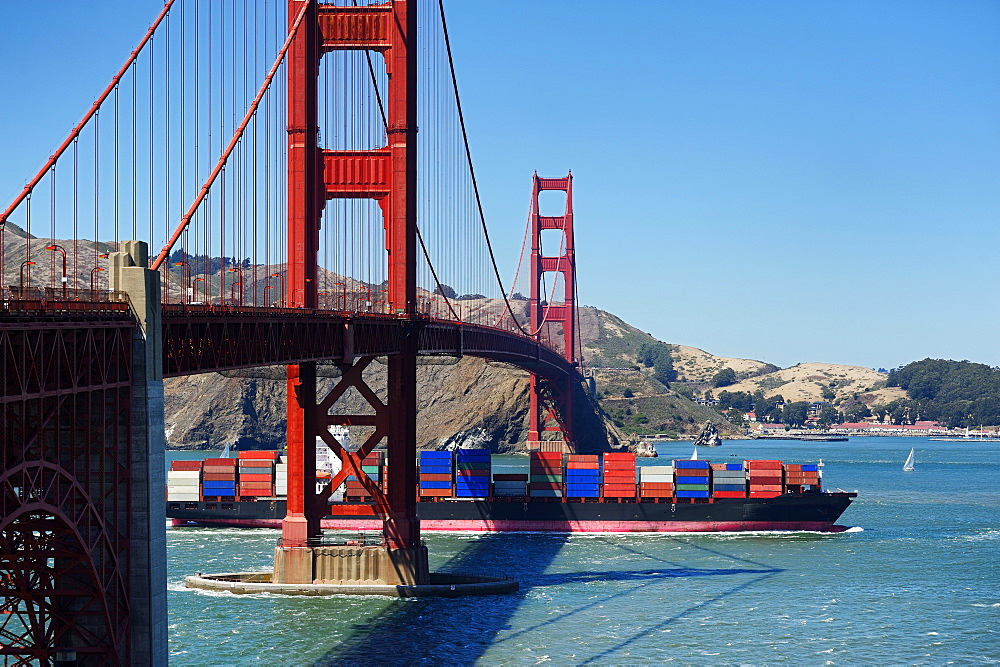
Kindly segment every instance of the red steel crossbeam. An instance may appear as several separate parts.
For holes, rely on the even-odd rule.
[[[530,219],[532,240],[530,297],[529,304],[531,330],[538,336],[550,325],[560,324],[563,332],[563,356],[570,365],[577,367],[579,361],[576,356],[577,338],[575,260],[572,194],[572,173],[563,178],[543,178],[534,173],[533,180]],[[561,432],[563,440],[572,451],[574,440],[572,432],[575,373],[553,379],[544,379],[533,373],[531,377],[529,431],[529,448],[543,439],[543,433]],[[566,193],[564,214],[560,216],[547,216],[540,213],[539,194],[544,191],[561,191]],[[558,230],[562,232],[561,254],[544,256],[541,241],[544,230]],[[560,274],[564,290],[561,301],[555,301],[555,295],[545,295],[543,287],[544,274]]]
[[[289,255],[288,286],[290,306],[314,310],[318,304],[317,284],[320,217],[327,198],[369,198],[377,200],[385,217],[389,312],[404,322],[395,352],[388,359],[388,400],[391,410],[375,432],[385,432],[390,460],[384,541],[389,547],[412,548],[419,545],[419,527],[412,490],[416,483],[416,356],[419,344],[416,298],[416,0],[399,0],[377,5],[347,7],[319,4],[314,0],[288,0],[289,19],[305,13],[305,19],[290,44],[287,55],[288,73],[288,235]],[[348,49],[371,50],[384,56],[389,80],[386,123],[387,146],[369,151],[323,151],[318,144],[318,87],[319,61],[324,52]],[[302,546],[320,534],[319,521],[324,512],[313,490],[316,437],[329,441],[328,428],[331,419],[342,422],[371,416],[329,416],[330,401],[317,402],[315,363],[288,365],[288,423],[289,491],[282,537],[285,546]],[[345,468],[358,463],[347,455]],[[349,373],[353,359],[345,359],[344,367]],[[369,451],[377,441],[368,440]]]

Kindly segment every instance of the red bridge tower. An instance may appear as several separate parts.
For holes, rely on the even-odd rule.
[[[565,178],[543,178],[534,173],[531,206],[531,288],[529,304],[531,332],[540,337],[546,333],[556,337],[561,324],[563,354],[565,359],[576,367],[579,363],[577,352],[576,281],[571,172]],[[575,379],[572,373],[558,380],[545,380],[532,373],[531,380],[528,449],[556,451],[575,451],[575,440],[572,432]],[[539,206],[539,194],[544,191],[561,191],[566,193],[564,214],[559,216],[546,216],[541,214]],[[546,230],[558,230],[562,232],[559,253],[554,255],[542,255],[542,233]],[[556,301],[555,288],[561,283],[563,287],[562,301]],[[552,274],[550,293],[545,292],[546,274]],[[545,434],[556,434],[556,438],[546,440]],[[558,349],[558,341],[551,340],[550,345]]]

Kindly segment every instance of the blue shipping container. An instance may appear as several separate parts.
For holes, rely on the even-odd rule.
[[[679,490],[675,492],[677,498],[709,498],[709,491],[685,491]]]
[[[746,484],[713,484],[713,489],[719,491],[746,491]]]
[[[802,471],[807,472],[818,472],[819,470],[818,464],[802,464]]]
[[[674,460],[674,468],[703,469],[709,468],[709,461],[695,460],[684,459],[680,460]]]
[[[448,489],[452,488],[451,482],[445,481],[420,481],[419,484],[420,488],[431,489]]]
[[[448,451],[420,451],[420,459],[430,459],[435,458],[452,459],[452,452]]]
[[[676,476],[676,484],[704,484],[708,483],[708,478],[703,477]]]
[[[743,464],[739,463],[727,463],[726,466],[726,470],[740,471],[744,469]]]

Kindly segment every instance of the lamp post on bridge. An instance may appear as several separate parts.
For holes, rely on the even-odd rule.
[[[243,285],[244,275],[242,269],[238,267],[227,269],[227,272],[233,273],[237,273],[239,277],[239,281],[231,284],[231,301],[235,302],[234,293],[236,285],[239,285],[240,298],[239,303],[242,307],[244,300],[244,294]]]
[[[205,278],[203,277],[198,277],[193,280],[193,283],[196,283],[200,281],[205,282],[205,286],[206,298],[208,294],[208,284]],[[193,291],[196,297],[196,290],[197,289],[193,288]],[[210,302],[210,299],[206,299]]]
[[[96,267],[91,270],[90,278],[91,290],[91,298],[95,297],[97,290],[96,281],[96,277],[99,272],[103,272],[107,270],[102,267]]]
[[[341,286],[341,310],[346,311],[346,282],[342,281],[333,283],[336,286]]]
[[[63,292],[63,298],[66,298],[68,284],[67,267],[67,254],[64,248],[57,244],[53,244],[45,246],[45,250],[60,252],[62,256],[62,267],[61,284]]]
[[[26,274],[25,270],[27,267],[27,281],[30,286],[30,267],[37,263],[33,261],[27,260],[22,262],[20,266],[20,287],[23,289],[25,286],[25,274]]]
[[[267,285],[264,287],[265,291],[265,306],[274,306],[273,302],[269,299],[269,294],[266,290],[274,289],[273,285]]]
[[[186,273],[185,285],[187,302],[190,303],[192,300],[192,294],[191,271],[190,264],[186,261],[172,263],[173,265],[182,268],[182,279]]]
[[[279,278],[281,285],[281,297],[280,299],[281,307],[285,307],[285,276],[280,273],[273,273],[269,276]]]

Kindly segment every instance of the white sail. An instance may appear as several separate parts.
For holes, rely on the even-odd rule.
[[[902,469],[904,471],[914,471],[914,450],[912,447],[905,462]]]
[[[695,447],[692,454],[690,458],[690,460],[698,460],[697,451],[697,447]]]
[[[230,443],[227,442],[224,447],[224,449],[221,454],[221,458],[231,458],[230,447]]]

